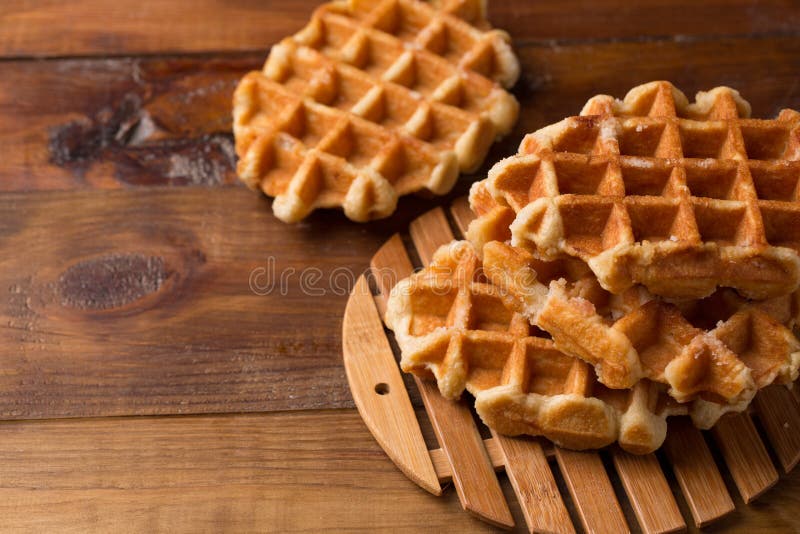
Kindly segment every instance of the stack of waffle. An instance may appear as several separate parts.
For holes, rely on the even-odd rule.
[[[398,196],[416,192],[444,194],[451,190],[460,172],[473,172],[482,162],[492,142],[510,131],[518,115],[518,102],[506,89],[514,84],[520,71],[506,32],[489,28],[481,0],[444,0],[428,3],[412,0],[336,0],[317,8],[305,29],[273,46],[262,71],[253,71],[244,77],[234,93],[233,106],[238,175],[247,185],[275,198],[272,211],[284,222],[298,222],[318,207],[342,207],[348,219],[363,221],[389,216],[395,209]]]
[[[571,449],[597,448],[615,442],[634,454],[652,452],[664,442],[669,415],[689,415],[697,427],[710,428],[724,413],[744,411],[760,388],[773,384],[791,384],[798,376],[800,345],[794,330],[800,316],[800,114],[786,109],[774,120],[750,120],[750,105],[733,90],[722,87],[698,94],[694,104],[668,82],[655,82],[632,89],[622,102],[603,95],[591,99],[580,114],[540,130],[524,138],[518,154],[496,164],[485,181],[474,184],[469,201],[476,216],[464,240],[440,248],[431,265],[395,286],[385,316],[401,347],[403,370],[435,378],[443,395],[456,400],[466,388],[475,398],[477,412],[489,426],[506,435],[540,435]]]

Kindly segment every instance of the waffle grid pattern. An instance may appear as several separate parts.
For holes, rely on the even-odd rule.
[[[733,287],[749,298],[769,298],[794,291],[800,282],[800,187],[800,113],[785,109],[776,120],[749,120],[750,106],[735,91],[724,87],[700,94],[693,105],[668,82],[654,82],[633,89],[622,103],[604,95],[590,99],[580,116],[570,118],[526,136],[518,155],[496,164],[488,178],[489,190],[499,201],[512,208],[517,216],[511,226],[512,242],[550,260],[565,254],[586,260],[606,289],[617,294],[640,282],[653,293],[674,298],[700,298],[711,294],[717,286]]]
[[[317,207],[343,206],[346,216],[359,222],[388,216],[394,211],[398,196],[422,190],[442,195],[451,189],[460,171],[470,171],[479,166],[494,139],[509,132],[518,115],[518,102],[498,84],[513,85],[518,75],[518,64],[502,31],[482,31],[449,12],[480,19],[472,2],[448,2],[439,9],[412,0],[355,1],[330,3],[317,9],[306,29],[274,46],[262,71],[246,74],[234,96],[234,130],[239,161],[238,174],[248,185],[276,198],[273,208],[277,216],[288,223],[300,220]]]
[[[756,391],[774,382],[790,384],[797,376],[800,359],[800,344],[792,331],[800,318],[800,291],[756,303],[748,302],[730,289],[721,289],[705,299],[685,301],[677,306],[663,301],[642,288],[631,289],[614,296],[601,287],[596,277],[582,260],[565,256],[550,261],[537,258],[522,248],[509,245],[508,221],[513,218],[513,210],[501,204],[488,192],[486,182],[477,182],[470,192],[470,206],[476,216],[466,232],[468,239],[482,252],[485,275],[508,295],[507,304],[551,335],[560,350],[583,359],[594,366],[601,382],[611,388],[627,388],[643,378],[667,385],[671,396],[680,401],[700,399],[692,415],[699,427],[707,427],[720,416],[718,406],[729,405],[724,409],[732,411],[743,409]]]
[[[489,242],[483,249],[484,273],[508,294],[507,305],[550,334],[557,349],[580,358],[593,366],[600,382],[611,388],[622,389],[634,386],[643,379],[664,385],[672,398],[682,403],[691,403],[689,413],[697,427],[710,428],[724,413],[741,411],[747,407],[757,391],[773,383],[790,384],[797,379],[800,362],[800,344],[791,329],[798,322],[797,293],[758,303],[749,303],[730,290],[721,290],[703,300],[686,302],[679,307],[655,298],[642,288],[614,296],[587,290],[587,279],[553,267],[554,263],[536,259],[525,251],[500,242]]]
[[[474,395],[477,412],[488,426],[505,435],[541,435],[570,449],[598,448],[617,441],[626,450],[639,454],[653,451],[661,445],[666,435],[666,416],[682,415],[704,409],[704,402],[678,404],[666,395],[663,387],[646,379],[625,390],[611,390],[599,383],[591,367],[581,360],[562,353],[544,331],[530,325],[525,316],[511,311],[500,289],[487,280],[473,247],[466,240],[443,246],[436,252],[430,267],[398,283],[390,295],[385,322],[394,332],[402,353],[401,366],[404,371],[435,378],[442,396],[456,400],[465,389]],[[725,412],[719,408],[717,418]]]

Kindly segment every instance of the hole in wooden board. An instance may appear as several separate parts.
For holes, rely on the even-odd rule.
[[[382,396],[388,394],[390,390],[388,384],[384,383],[379,383],[374,387],[376,394],[377,394]]]

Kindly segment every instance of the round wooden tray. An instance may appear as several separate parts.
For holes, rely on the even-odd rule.
[[[439,395],[436,384],[413,377],[440,448],[428,449],[381,318],[385,308],[385,300],[394,284],[414,271],[408,250],[427,265],[436,249],[463,233],[473,216],[465,199],[458,199],[449,209],[454,226],[440,207],[411,222],[409,250],[398,233],[386,242],[371,260],[372,288],[365,274],[359,278],[349,298],[343,321],[343,345],[344,363],[352,393],[361,416],[379,444],[401,471],[425,490],[440,496],[443,484],[452,480],[463,508],[483,520],[504,528],[515,525],[495,470],[506,471],[530,532],[574,532],[573,522],[560,489],[566,487],[577,517],[586,531],[623,532],[630,530],[611,481],[617,478],[643,532],[651,533],[672,532],[687,527],[658,457],[673,473],[695,525],[701,527],[732,512],[735,506],[719,468],[726,470],[745,503],[751,502],[776,483],[780,477],[765,443],[769,444],[781,468],[788,473],[800,461],[800,391],[774,385],[757,394],[751,412],[726,416],[706,436],[684,418],[672,418],[665,446],[657,453],[641,456],[631,455],[614,446],[605,451],[577,452],[557,448],[545,440],[506,437],[493,433],[485,440],[480,433],[482,425],[465,402],[450,402]],[[608,455],[614,468],[607,471],[603,456]],[[753,422],[756,417],[767,442]],[[721,459],[719,466],[712,451]]]

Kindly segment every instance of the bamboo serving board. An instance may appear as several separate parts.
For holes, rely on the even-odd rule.
[[[409,227],[410,245],[398,233],[389,239],[371,259],[371,282],[362,274],[350,295],[343,320],[343,353],[348,382],[360,415],[381,447],[403,473],[428,492],[441,496],[443,485],[451,480],[464,509],[484,521],[504,528],[515,525],[495,471],[504,471],[508,476],[530,532],[575,532],[573,518],[588,532],[622,532],[631,531],[611,481],[617,479],[643,533],[662,533],[683,530],[687,526],[657,455],[635,456],[613,446],[606,451],[577,452],[561,449],[542,439],[504,437],[491,431],[491,437],[482,438],[480,420],[474,416],[466,401],[452,402],[440,397],[436,384],[413,377],[440,447],[428,448],[382,321],[387,296],[395,283],[413,272],[412,256],[427,264],[438,247],[462,235],[473,216],[464,197],[450,207],[449,216],[439,207],[415,219]],[[773,457],[787,473],[800,461],[800,392],[773,385],[758,394],[750,412],[726,416],[706,436],[684,418],[672,418],[663,451],[664,463],[674,474],[695,526],[702,527],[730,513],[736,508],[720,469],[728,472],[744,503],[753,501],[780,480]],[[564,499],[572,499],[575,518],[571,517]],[[718,465],[711,451],[717,450],[722,460]],[[603,463],[606,453],[612,461]],[[558,488],[565,486],[568,496]]]

